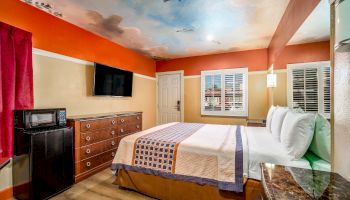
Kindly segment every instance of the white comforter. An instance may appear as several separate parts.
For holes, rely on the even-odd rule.
[[[283,147],[281,143],[277,142],[267,130],[265,127],[245,127],[245,132],[247,140],[247,146],[248,154],[246,154],[248,162],[248,177],[259,180],[261,179],[260,163],[264,162],[265,163],[269,163],[295,167],[311,169],[309,162],[304,158],[296,160],[289,156],[286,151]]]
[[[234,153],[234,147],[232,147],[232,141],[235,141],[233,137],[236,134],[228,134],[229,129],[237,126],[223,125],[217,125],[207,124],[194,134],[182,141],[177,150],[175,173],[182,176],[200,177],[211,180],[215,180],[223,182],[230,182],[234,181],[235,172],[234,165],[235,167],[234,159],[232,160]],[[246,177],[261,180],[260,162],[266,162],[304,168],[310,168],[309,162],[306,159],[294,160],[288,156],[282,145],[273,139],[270,133],[268,133],[264,127],[245,127],[241,126],[241,131],[243,150],[243,175]],[[115,157],[113,161],[113,166],[122,164],[128,166],[132,166],[135,141],[140,137],[173,125],[177,123],[171,123],[158,126],[129,136],[122,139]]]
[[[118,150],[112,164],[112,169],[123,169],[184,181],[188,181],[200,184],[207,184],[215,186],[222,190],[234,191],[239,192],[243,191],[243,174],[244,153],[245,144],[242,142],[247,140],[241,138],[246,135],[242,132],[244,128],[242,126],[228,125],[200,124],[186,123],[171,123],[152,128],[148,130],[129,136],[121,140]]]

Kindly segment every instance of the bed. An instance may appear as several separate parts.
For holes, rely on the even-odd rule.
[[[116,184],[122,187],[140,192],[149,196],[162,199],[253,199],[260,194],[261,187],[259,181],[261,177],[259,163],[266,162],[304,168],[310,168],[310,164],[306,159],[292,160],[279,143],[274,140],[269,132],[263,127],[250,127],[230,125],[197,124],[193,123],[170,123],[152,128],[129,136],[122,139],[112,164],[112,170],[116,170]],[[167,151],[173,156],[170,160],[159,157],[159,153],[164,153],[165,149],[152,149],[164,146],[172,147]],[[169,164],[157,166],[158,161]],[[158,144],[157,141],[166,141]],[[159,152],[155,157],[154,152]],[[152,145],[145,145],[156,142]]]

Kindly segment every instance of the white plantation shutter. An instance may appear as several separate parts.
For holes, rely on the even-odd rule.
[[[330,87],[331,71],[330,67],[323,67],[322,77],[323,85],[323,112],[326,117],[330,118],[331,108],[331,91]]]
[[[217,70],[207,71],[202,71],[201,76],[201,83],[202,81],[201,90],[201,114],[204,115],[231,116],[247,116],[248,112],[247,95],[248,94],[247,87],[247,76],[248,70],[245,68],[240,68],[238,69]]]
[[[330,114],[330,62],[313,62],[315,63],[310,63],[292,64],[288,65],[288,103],[289,107],[294,108],[300,108],[307,112],[316,112],[320,113],[329,118]]]

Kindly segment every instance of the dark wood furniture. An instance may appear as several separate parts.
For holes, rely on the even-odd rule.
[[[266,125],[265,120],[247,120],[247,126],[256,127],[266,127]]]
[[[69,117],[67,122],[69,127],[70,126],[74,128],[74,145],[75,153],[74,151],[75,165],[75,182],[78,182],[108,167],[110,167],[120,140],[126,136],[142,130],[142,112],[121,112],[119,113],[113,113],[93,115],[85,115]]]
[[[116,174],[116,179],[114,184],[119,185],[121,188],[133,190],[151,197],[156,199],[179,200],[177,199],[186,200],[206,199],[215,200],[261,200],[263,191],[260,181],[255,180],[251,179],[246,180],[244,186],[244,191],[240,193],[233,192],[221,190],[214,186],[203,184],[199,184],[186,181],[182,181],[171,179],[169,179],[154,175],[150,175],[132,171],[118,170]]]
[[[338,174],[330,172],[318,171],[314,170],[291,167],[263,163],[261,164],[262,176],[262,184],[264,189],[265,199],[286,199],[290,200],[297,199],[301,199],[305,200],[312,199],[350,199],[350,183]]]

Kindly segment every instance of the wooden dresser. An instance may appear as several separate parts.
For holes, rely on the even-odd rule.
[[[123,112],[121,113],[113,113],[93,115],[85,115],[69,117],[67,121],[69,126],[73,127],[74,131],[74,141],[75,149],[74,153],[75,163],[75,182],[78,182],[106,168],[110,167],[120,140],[126,136],[142,130],[142,112]]]

